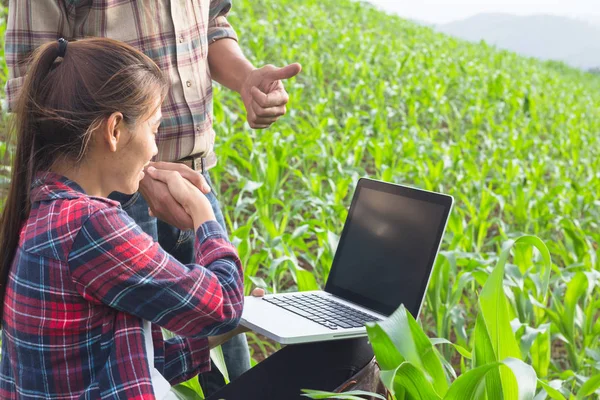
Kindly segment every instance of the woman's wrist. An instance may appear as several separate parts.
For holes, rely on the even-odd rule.
[[[193,221],[194,226],[194,230],[197,231],[200,226],[206,222],[212,220],[217,221],[212,208],[206,210],[206,207],[201,204],[196,203],[186,208]]]

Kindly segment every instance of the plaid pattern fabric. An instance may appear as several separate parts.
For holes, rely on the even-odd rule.
[[[155,368],[172,384],[184,381],[210,368],[207,336],[224,333],[237,326],[243,308],[243,286],[240,260],[218,223],[210,221],[202,225],[196,233],[196,264],[182,265],[167,253],[135,224],[116,202],[103,198],[86,196],[77,184],[55,174],[37,175],[33,186],[31,215],[22,228],[18,249],[7,283],[2,324],[2,354],[0,362],[0,399],[154,399],[143,333],[144,320],[151,321]],[[174,339],[164,340],[160,326],[178,334]]]
[[[171,81],[171,88],[162,107],[163,121],[157,135],[158,161],[176,161],[191,155],[207,155],[207,168],[216,165],[216,158],[213,152],[215,134],[212,125],[212,82],[208,64],[208,49],[210,43],[223,38],[238,39],[226,17],[231,7],[231,0],[49,0],[40,1],[11,0],[9,4],[9,15],[6,35],[5,56],[10,71],[6,89],[9,110],[13,108],[27,68],[27,58],[34,49],[42,44],[64,37],[70,40],[92,36],[113,38],[127,43],[140,50],[153,59]]]

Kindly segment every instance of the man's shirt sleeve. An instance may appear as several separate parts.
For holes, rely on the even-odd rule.
[[[233,39],[237,41],[237,37],[236,33],[226,18],[232,6],[231,0],[210,0],[209,21],[207,35],[209,44],[220,39],[227,38]]]

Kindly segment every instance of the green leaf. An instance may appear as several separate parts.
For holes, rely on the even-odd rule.
[[[476,365],[480,366],[492,361],[489,343],[493,349],[495,362],[509,358],[521,359],[521,352],[510,323],[511,316],[509,303],[504,292],[504,276],[505,266],[513,246],[521,243],[534,245],[539,250],[543,257],[546,270],[542,275],[549,274],[551,264],[547,247],[535,236],[522,236],[516,240],[505,243],[496,265],[481,291],[478,302],[480,311],[476,323],[476,336],[475,341]],[[499,369],[499,373],[502,384],[502,392],[504,397],[511,398],[515,396],[515,387],[514,376],[504,369]],[[497,373],[493,371],[487,380],[488,396],[495,398],[500,398],[498,393],[490,390],[490,386],[497,386]],[[483,350],[476,347],[484,345]],[[483,334],[484,329],[487,335]],[[547,287],[547,283],[542,286]]]
[[[480,311],[483,315],[483,320],[496,356],[496,360],[501,360],[510,357],[520,358],[521,356],[519,347],[510,324],[509,304],[504,293],[504,268],[512,247],[514,244],[538,238],[533,237],[523,236],[515,241],[511,241],[506,244],[490,277],[489,277],[480,293],[479,300]]]
[[[197,392],[183,383],[171,387],[171,389],[180,399],[191,400],[204,400],[203,394]],[[197,378],[195,378],[197,382]]]
[[[577,394],[577,399],[583,399],[588,396],[590,396],[600,388],[600,374],[596,374],[588,379],[580,388]]]
[[[551,339],[550,324],[545,324],[539,327],[544,329],[535,339],[530,349],[530,354],[532,365],[536,372],[538,377],[545,378],[548,374],[551,358]]]
[[[431,342],[433,345],[444,344],[448,344],[454,347],[461,356],[467,359],[472,359],[472,354],[468,350],[461,346],[453,343],[446,339],[442,338],[430,338]]]
[[[223,376],[226,384],[228,384],[230,381],[226,364],[224,358],[223,352],[221,346],[216,346],[210,350],[210,356],[213,363],[216,366]]]
[[[337,393],[315,390],[306,389],[302,389],[302,396],[307,397],[313,399],[331,399],[354,400],[364,400],[364,397],[358,397],[361,396],[369,396],[377,398],[377,399],[386,400],[386,398],[376,393],[369,392],[358,390],[341,393]]]
[[[533,343],[541,331],[535,328],[530,327],[526,324],[520,323],[519,319],[517,318],[511,322],[512,329],[515,334],[520,347],[521,355],[520,359],[526,359],[527,356]]]
[[[205,397],[197,376],[195,376],[187,381],[179,384],[174,387],[181,389],[188,394],[185,396],[179,398],[187,399],[189,398],[194,399],[198,398],[203,399]],[[198,397],[193,396],[189,397],[189,391],[186,390],[188,389],[192,390]]]
[[[515,397],[505,397],[506,399],[525,400],[530,400],[534,398],[537,381],[534,369],[522,361],[514,358],[508,358],[502,361],[490,363],[482,366],[477,367],[463,374],[456,379],[450,387],[443,400],[475,400],[481,398],[486,379],[487,374],[502,367],[508,367],[508,372],[512,374],[516,382]],[[499,385],[495,387],[487,387],[487,394],[490,395],[490,391],[501,391],[503,387]]]
[[[550,384],[542,380],[538,379],[538,382],[546,392],[551,399],[556,400],[566,400],[564,396],[556,389],[551,386],[550,385]]]
[[[427,378],[422,370],[416,367],[409,362],[403,362],[396,372],[394,379],[394,392],[396,393],[401,392],[403,388],[414,400],[427,400],[442,399],[436,392],[431,383]]]
[[[488,372],[498,367],[501,363],[490,363],[470,370],[458,377],[453,383],[444,397],[444,400],[473,400],[480,399],[485,386],[485,377]]]
[[[267,284],[263,278],[254,276],[249,276],[249,274],[247,277],[256,287],[261,288],[266,290],[268,289],[268,285]]]
[[[474,366],[477,367],[483,366],[495,363],[499,361],[492,345],[490,336],[486,328],[482,313],[479,313],[476,318],[473,344],[474,362]],[[502,400],[504,397],[504,389],[502,384],[501,373],[498,369],[493,369],[486,377],[485,384],[488,389],[488,396],[490,400]]]
[[[568,282],[564,300],[564,311],[563,320],[568,340],[573,342],[575,329],[575,319],[577,304],[580,298],[585,295],[588,285],[588,280],[586,275],[582,272],[577,272],[573,276],[569,282]]]
[[[374,324],[368,323],[366,328],[368,336],[378,363],[382,370],[394,370],[399,367],[401,363],[405,361],[404,357],[400,353],[393,342],[390,337],[380,324]]]
[[[384,384],[389,391],[393,394],[397,395],[399,394],[395,392],[393,383],[397,368],[396,369],[390,370],[381,370],[380,375],[380,379]]]
[[[529,400],[534,398],[537,384],[537,377],[534,369],[529,365],[518,359],[512,358],[508,358],[502,361],[502,364],[510,370],[514,376],[516,383],[515,389],[513,393],[518,393],[517,400]]]
[[[244,186],[242,190],[246,191],[253,192],[264,185],[264,183],[262,182],[256,182],[249,180],[248,180]]]
[[[291,239],[292,240],[293,240],[304,235],[308,230],[310,227],[309,225],[305,224],[306,225],[302,225],[296,228],[292,234]]]
[[[337,247],[339,243],[339,236],[334,233],[335,232],[329,231],[327,233],[327,242],[329,246],[332,253],[336,253]]]
[[[550,277],[550,273],[552,269],[552,262],[550,253],[545,243],[536,236],[530,235],[526,235],[520,237],[514,241],[510,241],[503,246],[503,250],[500,256],[500,260],[504,258],[504,263],[508,259],[509,252],[513,245],[520,244],[526,244],[535,247],[539,252],[542,259],[541,265],[539,267],[539,272],[541,283],[541,293],[538,293],[537,299],[541,300],[545,299],[548,291]]]
[[[375,339],[371,337],[372,332],[376,332],[380,339],[382,331],[388,336],[389,340],[385,339],[381,340],[388,348],[391,341],[404,360],[409,362],[417,368],[422,370],[431,382],[437,393],[443,395],[447,391],[448,383],[443,368],[442,364],[435,351],[431,342],[417,323],[412,315],[410,315],[402,304],[392,315],[383,321],[376,324],[382,329],[374,331],[372,323],[367,325],[367,329],[372,344]],[[385,364],[384,369],[387,369],[395,363],[391,362]],[[398,356],[394,352],[393,361],[398,361]],[[373,348],[377,351],[377,345],[373,344]]]
[[[297,283],[299,292],[305,291],[320,290],[320,288],[313,273],[306,270],[302,268],[297,266],[295,270]]]

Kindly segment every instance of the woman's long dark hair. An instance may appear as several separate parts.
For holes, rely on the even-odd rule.
[[[90,137],[106,118],[116,111],[123,114],[125,123],[134,125],[139,119],[150,115],[158,94],[163,99],[168,89],[168,82],[154,62],[142,53],[130,46],[114,40],[101,38],[91,38],[69,43],[64,57],[59,57],[59,41],[42,45],[33,53],[25,80],[20,92],[16,109],[16,150],[12,164],[12,179],[0,222],[0,299],[3,300],[9,272],[19,241],[20,231],[30,212],[30,187],[34,176],[37,172],[46,170],[60,157],[76,164],[85,157]],[[0,322],[3,313],[0,306]]]

